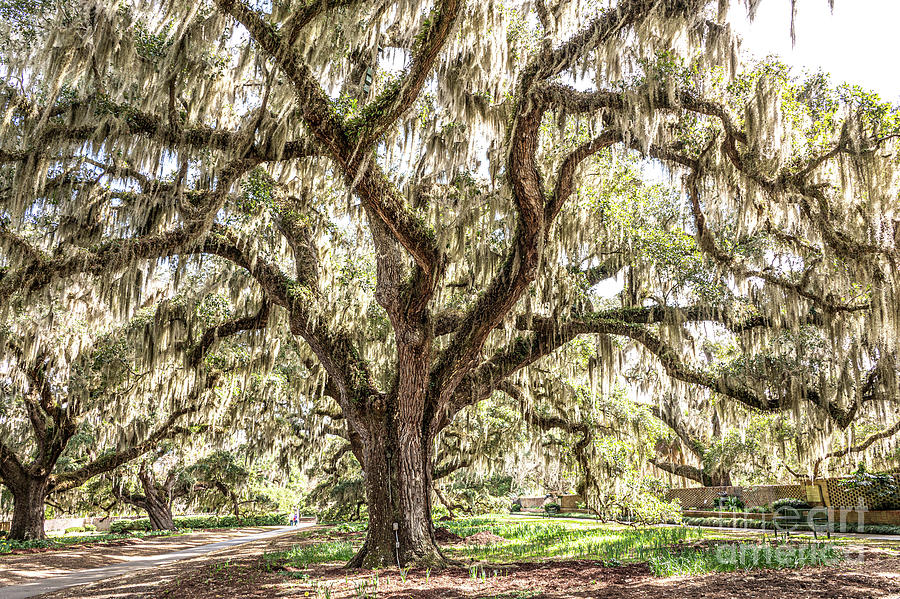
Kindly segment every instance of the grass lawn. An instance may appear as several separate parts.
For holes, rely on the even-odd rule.
[[[672,599],[720,599],[725,596],[746,599],[864,599],[896,597],[900,568],[899,545],[871,547],[869,540],[835,541],[826,544],[793,535],[787,544],[759,531],[702,530],[695,527],[653,527],[633,528],[587,520],[572,521],[499,515],[436,523],[447,529],[437,536],[443,550],[454,564],[444,569],[418,568],[348,569],[344,566],[364,540],[365,523],[322,525],[281,538],[275,546],[254,557],[234,558],[191,568],[187,563],[179,574],[161,586],[155,580],[141,599],[241,597],[245,599],[297,598],[336,599],[646,599],[651,596]],[[114,595],[100,589],[88,599],[104,599]]]
[[[690,527],[628,527],[589,521],[560,520],[495,515],[438,523],[463,539],[479,533],[489,533],[488,542],[475,544],[465,541],[443,545],[444,552],[450,560],[469,565],[473,576],[486,576],[485,572],[496,572],[505,564],[547,560],[590,560],[608,566],[644,563],[658,576],[767,568],[798,568],[838,563],[844,555],[837,544],[798,539],[791,542],[757,539],[743,539]],[[318,563],[346,563],[361,543],[363,524],[337,526],[311,534],[312,543],[295,547],[288,551],[266,555],[264,559],[269,569],[287,568],[301,570]],[[340,539],[326,539],[329,534],[344,534]],[[355,538],[346,534],[358,532]]]

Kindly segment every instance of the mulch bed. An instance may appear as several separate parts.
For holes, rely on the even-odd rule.
[[[465,544],[470,545],[487,545],[505,542],[509,539],[507,539],[488,531],[483,531],[469,536],[464,539]]]
[[[669,599],[721,599],[726,596],[746,599],[863,599],[900,597],[900,560],[881,556],[862,564],[820,569],[755,571],[747,573],[713,574],[695,577],[655,578],[645,563],[606,567],[600,562],[588,560],[547,561],[484,566],[482,571],[456,567],[438,571],[414,569],[405,574],[405,582],[397,569],[379,571],[349,570],[338,564],[313,566],[301,573],[275,573],[262,571],[250,560],[232,562],[226,573],[207,567],[180,577],[178,581],[145,596],[149,599],[176,597],[207,599],[222,597],[239,597],[251,599],[278,598],[325,597],[324,588],[328,588],[333,599],[357,599],[364,588],[371,597],[382,599],[451,599],[474,598],[517,599],[646,599],[661,597]]]
[[[457,544],[463,541],[463,538],[444,527],[436,527],[434,532],[436,541],[441,544]]]

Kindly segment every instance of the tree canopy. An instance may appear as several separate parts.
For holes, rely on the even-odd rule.
[[[608,392],[627,367],[636,388],[659,401],[700,393],[758,412],[802,411],[818,433],[817,449],[865,412],[896,419],[898,310],[897,109],[856,87],[831,84],[824,75],[797,77],[777,62],[745,63],[728,24],[728,9],[754,11],[757,1],[631,0],[608,2],[318,1],[91,2],[77,10],[64,2],[11,2],[3,13],[2,90],[3,263],[0,303],[6,314],[47,296],[68,307],[73,280],[97,284],[96,300],[125,318],[147,303],[156,280],[176,292],[190,288],[202,268],[204,291],[224,297],[234,318],[212,327],[200,344],[257,325],[277,347],[266,355],[290,357],[278,385],[257,385],[261,397],[292,393],[306,422],[339,423],[363,472],[369,513],[368,539],[352,564],[443,563],[433,537],[430,495],[439,436],[461,411],[500,392],[532,397],[550,378],[589,372],[588,388]],[[596,284],[613,279],[624,285],[613,298],[600,295]]]

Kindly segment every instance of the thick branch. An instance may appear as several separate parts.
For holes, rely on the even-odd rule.
[[[199,408],[197,404],[174,411],[165,422],[141,442],[125,450],[105,455],[78,469],[51,477],[48,487],[48,492],[58,492],[68,490],[79,486],[89,479],[99,474],[111,471],[151,450],[164,440],[186,432],[185,430],[175,426],[184,415],[196,412]]]

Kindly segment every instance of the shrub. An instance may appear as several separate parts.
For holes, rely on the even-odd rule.
[[[744,509],[745,505],[743,501],[740,497],[724,494],[714,500],[714,507],[721,511],[741,511]]]
[[[79,532],[85,532],[85,529],[86,530],[84,526],[73,526],[75,527],[70,527],[65,529],[63,533],[67,534]]]
[[[774,501],[770,506],[770,511],[775,512],[782,508],[788,507],[800,510],[806,510],[811,509],[812,506],[804,500],[797,498],[784,498]]]
[[[243,526],[284,526],[289,524],[289,514],[285,513],[275,513],[271,514],[262,514],[243,519]]]
[[[746,513],[770,513],[770,510],[768,506],[756,506],[744,509]]]
[[[521,511],[522,509],[521,501],[517,498],[511,505],[509,509],[510,513],[516,513]]]
[[[176,528],[202,529],[207,528],[218,528],[223,527],[218,524],[218,516],[189,516],[174,518]]]
[[[543,506],[544,511],[549,515],[559,514],[561,512],[561,508],[560,504],[556,503],[548,503]]]
[[[149,518],[140,518],[132,521],[129,530],[148,531],[152,529],[152,525]]]
[[[682,521],[688,525],[695,526],[747,528],[758,529],[773,529],[775,525],[771,522],[762,520],[748,519],[718,518],[704,517],[705,518],[685,517]]]
[[[286,526],[289,522],[289,516],[285,513],[279,514],[264,514],[248,516],[239,518],[233,515],[217,516],[213,515],[203,516],[190,516],[173,518],[176,528],[183,529],[200,529],[223,528],[267,526]],[[117,533],[139,531],[146,531],[150,529],[150,519],[142,518],[135,520],[118,520],[113,522],[110,527],[110,532]]]
[[[139,519],[133,520],[124,519],[122,520],[117,520],[111,523],[110,528],[110,533],[119,533],[137,531],[148,531],[152,528],[148,517]]]

